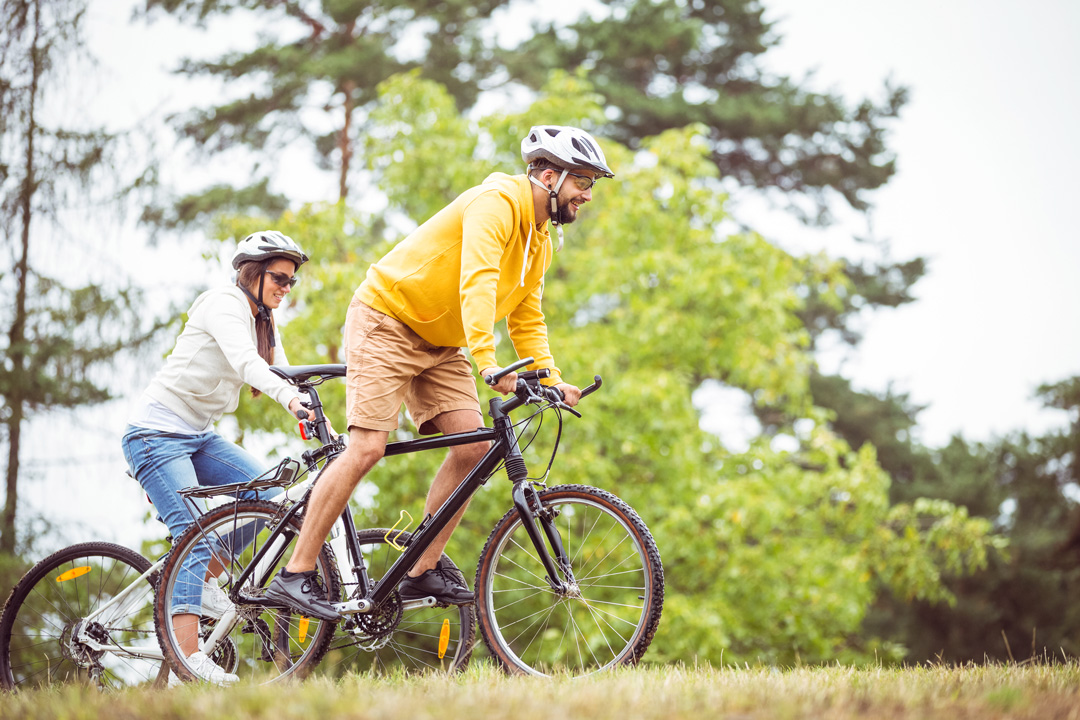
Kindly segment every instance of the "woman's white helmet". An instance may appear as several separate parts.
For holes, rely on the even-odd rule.
[[[588,133],[578,128],[563,126],[542,125],[532,127],[521,143],[522,160],[531,165],[537,158],[543,158],[562,168],[569,170],[581,169],[591,171],[602,177],[611,178],[615,176],[607,165],[605,156],[596,140]]]
[[[238,270],[243,263],[251,261],[259,261],[277,257],[283,257],[292,260],[298,268],[309,259],[296,242],[289,237],[278,231],[260,231],[249,235],[239,243],[232,258],[232,267]]]

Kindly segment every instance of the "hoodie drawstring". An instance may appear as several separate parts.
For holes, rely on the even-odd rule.
[[[530,226],[525,248],[525,252],[522,264],[521,277],[521,287],[525,287],[525,279],[527,264],[528,262],[531,239],[533,232],[533,228]]]

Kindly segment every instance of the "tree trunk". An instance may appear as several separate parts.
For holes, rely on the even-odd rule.
[[[18,496],[19,454],[21,435],[21,425],[24,415],[24,401],[20,391],[24,384],[26,354],[25,337],[27,310],[29,237],[32,214],[32,199],[36,189],[34,144],[36,132],[36,99],[39,78],[42,72],[40,41],[41,23],[39,2],[34,2],[34,41],[31,49],[32,61],[32,72],[26,121],[25,172],[19,198],[21,214],[21,254],[15,269],[17,284],[14,319],[9,332],[9,357],[12,368],[12,386],[9,398],[11,417],[7,420],[9,445],[6,479],[5,508],[0,523],[0,554],[12,554],[16,546],[16,515]]]
[[[339,135],[338,145],[341,152],[341,165],[339,183],[339,202],[344,203],[347,197],[348,188],[347,181],[352,155],[352,143],[350,138],[352,115],[354,108],[354,101],[353,96],[356,89],[355,83],[348,81],[343,85],[344,99],[344,123]]]

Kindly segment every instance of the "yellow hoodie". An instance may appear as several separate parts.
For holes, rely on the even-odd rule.
[[[536,361],[530,368],[552,368],[552,384],[561,381],[550,352],[541,304],[544,275],[552,260],[552,245],[548,229],[536,227],[532,187],[526,175],[512,176],[494,172],[482,184],[468,190],[428,220],[371,267],[355,295],[360,301],[404,323],[433,345],[467,347],[480,370],[500,366],[495,357],[494,323],[506,317],[509,335],[518,357],[532,356]]]

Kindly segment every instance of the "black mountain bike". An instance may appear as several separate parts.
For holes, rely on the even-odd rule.
[[[287,458],[273,477],[239,485],[189,490],[190,497],[288,485],[307,472],[308,477],[274,502],[241,500],[208,511],[175,541],[156,588],[155,621],[163,655],[183,679],[195,678],[185,659],[171,609],[183,583],[216,582],[234,604],[217,620],[201,619],[199,646],[225,669],[257,683],[309,675],[321,661],[320,673],[458,670],[468,664],[475,640],[475,622],[491,654],[511,673],[583,675],[638,661],[648,647],[660,621],[664,594],[664,577],[659,552],[648,529],[633,509],[608,491],[583,485],[548,486],[531,480],[518,443],[532,421],[554,410],[562,431],[562,412],[581,416],[563,403],[560,391],[539,384],[547,370],[521,372],[513,396],[489,400],[493,428],[387,444],[386,457],[485,441],[491,448],[435,514],[425,517],[415,530],[357,529],[347,508],[320,552],[316,568],[328,598],[344,617],[335,623],[302,616],[263,597],[272,575],[285,566],[289,547],[298,535],[312,487],[322,469],[344,450],[343,437],[332,438],[315,385],[346,373],[343,364],[271,368],[309,397],[305,405],[314,417],[301,425],[321,446],[302,455],[306,468]],[[481,552],[475,578],[476,605],[442,606],[432,597],[402,601],[396,586],[454,514],[502,467],[512,484],[512,506],[496,525]],[[533,361],[528,357],[494,374],[491,383]],[[531,404],[533,414],[515,423],[509,414]],[[464,582],[459,569],[443,554],[442,565]],[[601,387],[599,375],[582,397]]]

